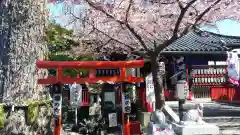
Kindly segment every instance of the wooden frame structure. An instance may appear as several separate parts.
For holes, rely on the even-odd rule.
[[[61,101],[62,89],[62,84],[74,84],[72,83],[84,84],[85,82],[92,83],[96,83],[101,80],[101,81],[106,82],[127,82],[131,83],[142,82],[144,81],[144,78],[140,77],[133,77],[130,75],[126,75],[126,69],[129,68],[139,68],[144,66],[144,61],[142,60],[130,61],[45,61],[38,60],[36,63],[37,68],[44,69],[56,69],[58,75],[54,76],[49,76],[46,78],[39,78],[38,80],[38,84],[54,84],[55,88],[54,94],[60,96],[60,101]],[[70,69],[68,68],[75,69],[90,69],[90,72],[88,77],[81,78],[79,77],[72,78],[68,76],[64,76],[63,73],[64,69]],[[57,111],[57,113],[54,113],[55,122],[54,131],[54,135],[60,135],[61,125],[61,104],[55,105],[55,103],[54,102],[53,107],[55,106],[54,111]],[[120,74],[119,76],[109,77],[96,77],[95,74],[96,69],[112,69],[114,68],[119,68],[120,70]],[[124,113],[122,113],[122,121],[124,124]],[[123,90],[124,89],[121,89],[121,94]],[[128,130],[126,133],[130,133]]]

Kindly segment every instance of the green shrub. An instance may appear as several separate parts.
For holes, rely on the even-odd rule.
[[[37,102],[33,102],[28,105],[27,116],[27,124],[30,125],[34,124],[36,122],[39,112],[39,103]]]
[[[4,127],[5,119],[5,114],[3,105],[1,103],[0,108],[0,128],[3,128]]]

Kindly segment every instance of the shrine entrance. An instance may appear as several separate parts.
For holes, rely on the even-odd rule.
[[[55,69],[57,74],[55,75],[57,76],[49,76],[46,78],[39,78],[38,80],[38,84],[52,84],[54,89],[53,94],[53,106],[54,128],[54,135],[60,135],[60,134],[62,123],[61,117],[62,113],[61,108],[62,110],[62,90],[63,84],[72,84],[76,83],[78,84],[82,84],[86,83],[93,84],[97,83],[99,81],[107,82],[120,83],[125,82],[132,83],[143,82],[145,78],[139,77],[134,77],[131,75],[127,75],[126,70],[128,68],[139,68],[144,66],[144,61],[142,60],[130,61],[70,61],[43,61],[38,60],[36,63],[37,68],[42,69]],[[62,73],[66,69],[89,69],[89,73],[88,77],[80,77],[80,74],[75,77],[66,76]],[[114,69],[112,68],[116,68],[120,70],[120,75],[116,76],[108,77],[96,77],[96,70],[99,69]],[[122,113],[122,122],[124,125],[124,113]],[[123,92],[123,88],[121,88],[120,91]],[[130,135],[130,131],[127,132]],[[126,132],[122,133],[126,134]],[[124,127],[123,130],[125,131]],[[130,129],[125,129],[128,130]]]

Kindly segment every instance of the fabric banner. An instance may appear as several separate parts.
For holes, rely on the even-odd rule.
[[[155,103],[155,95],[153,82],[153,78],[151,72],[148,76],[147,75],[145,79],[146,83],[146,99],[148,103]]]
[[[235,85],[239,85],[239,65],[238,54],[235,52],[228,52],[228,56],[227,63],[228,67],[227,68],[228,72],[229,82]]]

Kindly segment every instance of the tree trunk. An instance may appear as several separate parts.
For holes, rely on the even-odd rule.
[[[16,104],[25,100],[40,100],[44,96],[45,96],[43,87],[39,87],[37,84],[37,79],[40,75],[44,76],[44,73],[37,70],[36,69],[35,63],[37,59],[43,59],[45,54],[47,50],[47,45],[44,40],[45,34],[44,30],[45,24],[45,0],[34,1],[28,0],[21,0],[21,2],[18,0],[13,0],[9,1],[3,0],[5,2],[0,3],[0,15],[4,18],[0,22],[0,28],[3,32],[0,32],[0,67],[2,71],[0,71],[0,101],[7,103],[12,103]]]
[[[40,76],[44,76],[46,72],[42,70],[38,71],[36,68],[35,63],[37,59],[43,59],[46,53],[47,49],[47,45],[44,39],[45,35],[44,28],[45,30],[45,17],[46,9],[45,0],[0,0],[0,17],[1,15],[0,24],[0,74],[0,102],[3,102],[8,105],[8,104],[21,105],[20,103],[23,102],[29,103],[29,101],[39,101],[47,99],[48,93],[45,88],[37,84],[37,79]],[[27,125],[26,120],[26,109],[22,110],[21,108],[14,111],[6,111],[6,118],[4,127],[0,131],[0,135],[14,135],[12,134],[33,135],[37,128],[44,129],[44,132],[48,130],[44,128],[51,127],[46,124],[51,122],[51,110],[47,107],[41,108],[39,111],[39,116],[35,124],[31,125]]]
[[[151,57],[151,70],[153,78],[154,88],[156,102],[155,103],[155,108],[158,109],[162,109],[163,105],[164,107],[165,101],[164,93],[163,82],[163,77],[164,73],[159,69],[161,69],[159,60],[159,56],[154,55],[154,56]]]

